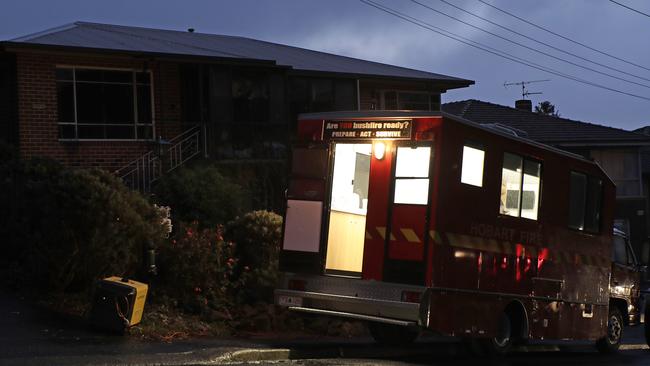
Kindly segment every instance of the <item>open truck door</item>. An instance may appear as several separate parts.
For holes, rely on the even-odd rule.
[[[328,146],[323,144],[313,145],[306,144],[293,147],[292,158],[287,195],[287,204],[283,230],[283,242],[280,257],[280,271],[320,275],[323,265],[322,228],[324,213],[327,206],[325,201],[327,193],[329,154]]]

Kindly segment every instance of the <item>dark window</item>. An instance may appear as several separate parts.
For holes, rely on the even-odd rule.
[[[269,100],[269,91],[268,78],[265,74],[245,73],[237,73],[233,75],[232,86],[233,110],[233,118],[234,122],[267,122],[269,119],[269,111],[270,107]]]
[[[631,266],[638,264],[631,248],[628,244],[628,241],[623,237],[614,234],[612,246],[612,260],[616,263],[624,265]]]
[[[600,230],[602,195],[602,180],[589,176],[588,180],[586,196],[587,196],[585,214],[585,230],[592,232],[599,232]]]
[[[337,110],[353,110],[357,109],[356,104],[357,104],[356,95],[356,85],[355,81],[351,80],[336,80],[335,85],[334,100],[335,98],[334,109]]]
[[[338,79],[306,78],[298,77],[292,79],[290,84],[291,96],[291,106],[293,114],[341,110],[357,110],[356,85],[356,81],[348,79]]]
[[[56,68],[59,135],[60,139],[153,139],[152,99],[151,94],[150,74],[146,72],[73,68]]]
[[[625,238],[618,236],[614,236],[612,244],[612,260],[616,263],[626,265],[628,264],[628,257],[626,249]]]
[[[602,180],[585,174],[572,171],[570,174],[570,188],[569,211],[569,227],[577,230],[593,232],[600,232],[602,196]]]
[[[425,92],[416,92],[387,90],[383,92],[383,108],[386,110],[414,110],[435,111],[440,110],[440,94]]]
[[[586,184],[587,180],[585,174],[575,172],[571,172],[570,177],[570,189],[569,212],[569,227],[580,230],[584,230],[585,203],[586,201]]]
[[[314,112],[329,111],[333,110],[334,100],[334,94],[333,81],[329,79],[314,79],[311,83],[311,110]]]

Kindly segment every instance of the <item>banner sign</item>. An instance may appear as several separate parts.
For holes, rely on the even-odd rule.
[[[411,139],[412,124],[412,120],[387,120],[385,121],[325,121],[323,128],[323,139]]]

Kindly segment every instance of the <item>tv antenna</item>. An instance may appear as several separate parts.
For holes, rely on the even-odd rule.
[[[534,83],[544,82],[551,81],[550,79],[541,79],[543,80],[538,80],[526,81],[507,83],[509,82],[504,82],[504,87],[506,88],[509,86],[520,85],[522,89],[522,99],[526,99],[526,97],[530,95],[543,94],[542,92],[530,92],[526,89],[526,85]]]

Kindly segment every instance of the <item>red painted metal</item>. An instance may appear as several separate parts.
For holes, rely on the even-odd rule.
[[[536,339],[595,339],[604,336],[609,297],[610,251],[615,191],[614,185],[598,166],[586,160],[517,138],[445,117],[413,117],[411,142],[425,143],[434,148],[430,178],[430,205],[392,205],[394,150],[397,145],[409,142],[385,140],[387,151],[383,159],[371,158],[362,279],[382,281],[386,260],[394,259],[426,265],[421,284],[432,290],[429,328],[444,334],[489,337],[495,335],[499,314],[509,306],[521,306],[526,316],[527,336]],[[499,215],[503,157],[507,151],[542,163],[541,198],[537,220]],[[588,233],[568,228],[569,171],[577,171],[600,178],[603,182],[601,225],[599,233]],[[485,152],[484,175],[482,188],[460,183],[463,145],[481,146]],[[299,121],[298,134],[301,141],[321,141],[324,118]],[[402,229],[409,229],[417,235],[419,243],[405,236]],[[593,307],[593,317],[584,316],[585,306]],[[384,117],[362,117],[349,120],[380,120]]]

